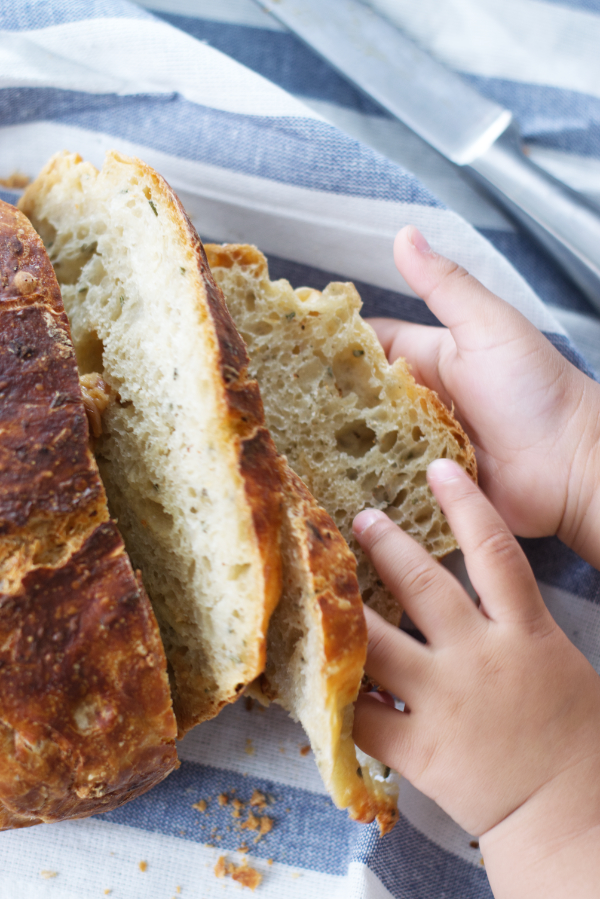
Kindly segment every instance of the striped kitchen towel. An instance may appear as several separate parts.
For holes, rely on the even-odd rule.
[[[269,255],[272,275],[319,288],[333,278],[356,281],[368,313],[433,323],[433,318],[398,275],[391,257],[391,241],[402,224],[416,223],[436,249],[460,262],[493,290],[522,310],[567,357],[583,368],[600,370],[600,321],[584,298],[537,249],[440,157],[353,88],[250,0],[147,0],[151,10],[119,0],[0,0],[0,174],[3,198],[16,202],[15,171],[33,176],[52,153],[67,147],[98,165],[109,147],[141,156],[175,187],[203,239],[253,242]],[[406,781],[400,791],[401,822],[381,841],[374,826],[359,826],[335,809],[325,793],[301,729],[279,709],[248,708],[243,700],[192,732],[180,743],[181,768],[148,794],[102,817],[0,834],[0,899],[90,899],[110,895],[112,899],[206,899],[240,893],[239,884],[213,876],[219,855],[240,862],[239,845],[249,842],[249,863],[264,876],[257,895],[279,899],[389,899],[482,899],[491,895],[476,842]],[[515,112],[534,159],[591,197],[600,196],[600,0],[371,0],[373,5],[477,86]],[[600,671],[600,576],[554,539],[523,541],[549,609],[567,633]],[[273,830],[255,844],[217,797],[223,793],[247,803],[256,788],[268,796]]]

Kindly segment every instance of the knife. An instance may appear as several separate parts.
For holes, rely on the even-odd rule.
[[[600,312],[600,208],[532,162],[523,151],[518,128],[510,111],[482,96],[461,78],[431,57],[384,18],[358,0],[256,0],[343,75],[475,180],[553,257]]]

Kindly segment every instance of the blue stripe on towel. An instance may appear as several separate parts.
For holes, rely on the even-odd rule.
[[[600,0],[544,0],[544,2],[571,8],[576,8],[596,13],[600,13]]]
[[[313,119],[250,116],[225,112],[196,104],[178,95],[150,98],[146,95],[106,97],[50,88],[11,88],[0,91],[0,124],[6,125],[43,118],[109,134],[177,156],[204,162],[228,169],[310,189],[382,200],[443,208],[442,204],[412,175],[371,149],[348,137],[328,123]]]
[[[4,189],[0,189],[0,200],[1,200],[10,204],[15,205],[18,201],[20,194]]]
[[[599,157],[600,153],[600,99],[580,92],[550,86],[516,82],[504,79],[483,77],[470,74],[462,75],[481,93],[513,111],[519,123],[522,134],[526,141],[537,145],[566,151],[577,155]]]
[[[474,899],[493,899],[484,868],[479,864],[480,854],[479,849],[470,847],[468,837],[465,833],[465,849],[473,851],[474,865],[441,848],[412,826],[406,819],[401,816],[393,831],[381,840],[373,829],[361,833],[352,861],[363,861],[396,899]]]
[[[103,814],[100,819],[201,843],[208,843],[226,851],[233,851],[245,842],[253,855],[295,866],[337,875],[346,874],[349,855],[363,826],[351,821],[346,812],[336,809],[328,796],[282,785],[256,776],[245,777],[241,774],[183,760],[180,768],[148,793],[116,810]],[[259,815],[265,814],[274,821],[273,831],[255,844],[256,832],[239,826],[248,819],[248,803],[255,788],[275,799],[264,811],[253,810]],[[220,807],[217,796],[223,792],[233,798],[233,790],[236,797],[246,804],[240,818],[232,817],[232,803]],[[206,812],[202,813],[191,807],[201,799],[209,800]]]
[[[365,114],[390,117],[388,113],[340,75],[318,55],[291,33],[210,21],[200,18],[157,12],[157,16],[197,38],[206,42],[295,95],[334,103]],[[462,73],[464,77],[481,93],[513,111],[520,125],[524,138],[532,143],[586,156],[600,156],[600,99],[577,91]]]
[[[581,598],[600,605],[600,573],[585,562],[556,537],[551,538],[523,539],[519,540],[528,558],[537,580],[564,590]]]
[[[479,228],[479,232],[501,253],[526,280],[535,292],[544,302],[593,317],[597,317],[597,313],[581,292],[546,253],[540,252],[535,241],[524,232],[511,232],[493,229]]]
[[[15,31],[35,30],[69,22],[100,18],[149,18],[149,14],[134,3],[124,3],[119,0],[69,0],[63,3],[52,3],[47,0],[21,0],[17,3],[6,0],[0,3],[0,29]]]
[[[284,31],[278,32],[270,30],[167,13],[160,11],[156,15],[198,39],[204,41],[293,94],[331,102],[370,115],[389,116],[380,106],[352,85],[317,54],[294,35]]]

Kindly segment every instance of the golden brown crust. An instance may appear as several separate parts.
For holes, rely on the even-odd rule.
[[[154,616],[142,586],[133,573],[115,524],[109,521],[104,493],[88,444],[89,437],[68,326],[56,280],[42,244],[25,217],[8,204],[0,204],[0,224],[0,472],[0,829],[87,815],[114,808],[163,779],[176,766],[175,727],[166,675],[166,663]]]
[[[372,783],[368,787],[358,764],[350,733],[343,733],[358,693],[365,664],[367,647],[367,629],[356,574],[356,560],[330,516],[321,508],[300,479],[281,458],[281,462],[289,527],[288,540],[294,540],[303,558],[307,581],[310,585],[313,626],[317,630],[320,646],[320,659],[310,659],[309,665],[320,665],[318,703],[324,700],[325,710],[319,737],[322,746],[329,746],[323,753],[321,770],[333,799],[340,808],[347,808],[351,817],[361,823],[369,823],[377,819],[382,835],[390,830],[398,818],[398,813],[395,793]],[[267,699],[273,699],[275,691],[267,676],[261,679],[261,688]],[[322,732],[326,726],[328,734]]]

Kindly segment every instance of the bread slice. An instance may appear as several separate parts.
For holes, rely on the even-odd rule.
[[[111,507],[135,565],[140,567],[158,620],[169,664],[180,737],[196,723],[213,716],[264,669],[267,625],[281,590],[281,568],[279,547],[281,488],[276,451],[265,425],[258,386],[246,376],[248,356],[208,268],[201,243],[175,194],[161,177],[141,161],[110,152],[101,171],[68,152],[53,157],[21,199],[21,206],[46,242],[63,293],[81,373],[98,373],[114,398],[102,416],[103,430],[94,447]]]
[[[301,722],[310,740],[322,778],[335,804],[340,808],[347,808],[352,818],[364,824],[377,819],[382,835],[390,830],[398,818],[396,783],[387,779],[382,764],[365,756],[359,765],[352,736],[354,705],[360,687],[366,655],[367,635],[362,602],[356,577],[356,563],[352,553],[330,517],[316,502],[304,485],[282,459],[282,478],[284,485],[284,512],[282,537],[283,579],[282,597],[271,619],[268,635],[266,668],[252,692],[263,702],[276,701]]]
[[[177,764],[175,745],[176,725],[171,704],[165,658],[156,622],[141,582],[134,575],[115,524],[109,519],[106,498],[88,443],[88,430],[68,324],[56,279],[44,248],[27,219],[11,205],[0,202],[0,551],[0,830],[80,817],[115,808],[161,781]]]
[[[206,245],[207,259],[251,356],[251,370],[262,390],[266,420],[278,449],[331,516],[358,557],[358,580],[364,601],[397,624],[402,611],[381,582],[352,534],[352,518],[366,506],[380,509],[438,558],[457,548],[450,528],[426,483],[426,468],[433,459],[444,456],[455,460],[476,478],[475,454],[462,428],[433,392],[416,384],[403,358],[390,365],[372,329],[360,317],[361,300],[352,284],[332,283],[322,292],[303,287],[294,291],[286,280],[270,282],[266,259],[255,247],[240,245]]]

